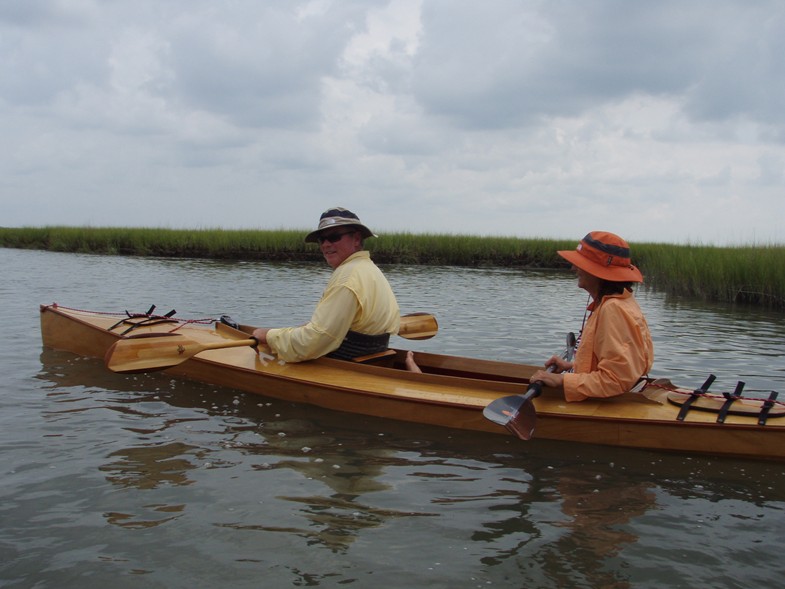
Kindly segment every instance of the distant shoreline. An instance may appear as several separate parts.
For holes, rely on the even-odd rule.
[[[323,259],[317,247],[302,241],[308,230],[232,230],[210,229],[182,230],[151,228],[50,227],[0,228],[0,247],[93,254],[239,260],[317,262]],[[675,295],[720,302],[748,304],[785,311],[785,245],[757,245],[726,247],[631,242],[632,260],[643,272],[648,287]],[[573,249],[578,241],[444,234],[393,233],[367,240],[366,245],[378,264],[442,265],[468,267],[506,267],[526,269],[568,269],[569,265],[555,252],[560,249]]]

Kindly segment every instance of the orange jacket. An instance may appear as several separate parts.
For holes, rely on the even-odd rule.
[[[610,397],[622,394],[634,386],[640,377],[647,374],[651,368],[654,357],[653,344],[646,320],[637,302],[631,292],[625,290],[621,295],[605,295],[595,308],[589,307],[591,313],[581,334],[581,340],[575,357],[572,373],[564,374],[564,392],[566,401],[581,401],[591,397]]]

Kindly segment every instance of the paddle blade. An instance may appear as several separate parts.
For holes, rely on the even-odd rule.
[[[521,439],[526,440],[530,440],[533,435],[537,419],[537,414],[532,402],[533,398],[537,397],[541,394],[543,385],[542,381],[535,381],[529,385],[527,391],[521,398],[523,402],[518,410],[509,420],[505,425],[508,430]],[[548,371],[553,371],[551,366]]]
[[[536,410],[531,401],[535,397],[541,395],[542,381],[537,381],[530,384],[525,394],[508,396],[497,399],[488,404],[483,410],[484,417],[497,424],[505,427],[512,433],[521,439],[528,440],[533,436],[537,418]]]
[[[533,435],[537,419],[536,410],[530,400],[541,395],[543,384],[542,380],[530,383],[525,395],[514,395],[497,399],[486,406],[483,411],[484,416],[491,421],[506,428],[520,439],[529,440]],[[567,336],[567,348],[562,354],[562,358],[572,360],[575,351],[576,339],[574,333],[570,332]],[[551,364],[545,371],[554,372],[556,368],[555,364]]]
[[[483,414],[485,418],[499,425],[506,427],[510,420],[514,418],[518,413],[520,409],[525,403],[522,395],[512,395],[497,399],[488,404],[483,410]]]
[[[519,438],[526,441],[530,440],[533,436],[537,419],[536,410],[531,402],[527,402],[522,405],[518,413],[505,425],[506,429]]]
[[[497,399],[486,406],[483,410],[484,417],[497,424],[503,426],[520,439],[529,440],[533,435],[536,423],[536,411],[530,400],[523,395],[513,395]]]
[[[204,345],[177,334],[151,334],[140,336],[129,337],[117,341],[108,349],[105,355],[105,364],[110,370],[120,373],[129,373],[162,370],[179,364],[205,349]]]
[[[401,316],[398,335],[407,339],[418,340],[429,339],[436,335],[438,328],[438,324],[436,318],[432,314],[424,313],[414,313]]]

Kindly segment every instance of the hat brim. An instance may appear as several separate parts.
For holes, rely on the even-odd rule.
[[[588,259],[579,252],[575,250],[568,250],[566,251],[556,251],[560,256],[569,262],[574,266],[598,278],[609,281],[616,282],[643,282],[643,276],[639,269],[634,265],[624,266],[605,266]]]
[[[349,219],[338,219],[329,226],[313,231],[306,235],[305,240],[306,243],[317,243],[319,235],[324,232],[342,226],[349,226],[353,227],[360,232],[364,240],[365,239],[371,237],[378,237],[370,229],[360,223],[358,223]]]

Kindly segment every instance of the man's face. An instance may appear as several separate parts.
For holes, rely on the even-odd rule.
[[[334,229],[326,230],[317,237],[323,255],[326,261],[331,268],[335,269],[352,254],[361,249],[361,236],[359,231],[350,227],[339,227]]]

